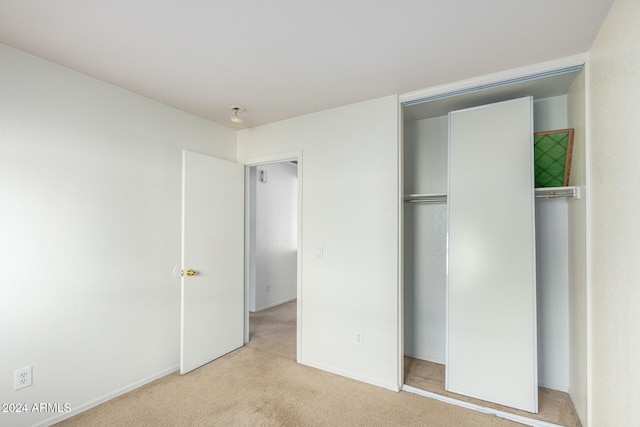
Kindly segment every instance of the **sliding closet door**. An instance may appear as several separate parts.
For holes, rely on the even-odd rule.
[[[448,221],[447,338],[446,387],[449,391],[537,413],[537,371],[534,207],[532,154],[532,99],[528,97],[450,113]]]

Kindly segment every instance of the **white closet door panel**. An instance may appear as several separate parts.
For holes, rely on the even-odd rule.
[[[447,390],[537,413],[536,302],[535,275],[535,245],[532,150],[532,100],[528,97],[450,113],[447,310]]]

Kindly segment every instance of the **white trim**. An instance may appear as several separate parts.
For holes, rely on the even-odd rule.
[[[589,55],[587,55],[587,60],[584,67],[585,79],[584,85],[585,95],[585,183],[584,195],[586,206],[586,234],[585,238],[587,271],[586,272],[586,329],[586,347],[587,357],[586,364],[587,410],[587,420],[583,427],[593,426],[593,412],[592,355],[593,345],[592,338],[592,295],[591,254],[591,215],[592,211],[591,192],[591,124],[590,101],[590,70]],[[584,423],[586,420],[580,420]]]
[[[434,96],[471,88],[493,84],[530,75],[548,72],[560,69],[584,64],[588,59],[588,54],[584,53],[568,57],[508,70],[476,77],[465,80],[449,83],[416,91],[405,93],[399,95],[399,100],[401,104],[407,103]]]
[[[246,159],[238,162],[247,166],[256,166],[273,163],[278,163],[286,161],[295,160],[301,161],[302,157],[302,151],[296,151],[292,152],[289,152],[258,157]]]
[[[535,175],[534,132],[534,108],[533,97],[529,97],[530,119],[530,132],[530,170],[531,196],[531,211],[530,215],[532,227],[531,228],[531,238],[533,243],[532,252],[532,270],[533,284],[532,288],[533,312],[533,323],[532,327],[534,364],[533,368],[534,398],[534,406],[536,414],[539,410],[539,363],[538,344],[539,346],[537,327],[538,323],[537,274],[536,232],[536,215],[535,192]]]
[[[506,412],[491,408],[452,398],[435,393],[429,392],[407,385],[403,385],[402,390],[407,392],[416,394],[443,402],[479,412],[493,415],[516,422],[535,427],[561,427],[560,425],[547,422],[526,417],[519,415]]]
[[[404,367],[405,346],[404,333],[404,205],[403,201],[404,187],[404,137],[403,114],[403,108],[400,102],[398,102],[397,122],[398,136],[398,148],[397,152],[398,160],[398,198],[397,203],[398,214],[397,219],[398,247],[397,268],[398,278],[397,301],[397,344],[398,348],[397,363],[397,386],[399,391],[404,383],[405,372]]]
[[[131,391],[165,376],[172,373],[179,371],[180,367],[180,363],[147,377],[96,399],[92,400],[77,407],[72,408],[72,410],[66,413],[57,415],[53,417],[35,424],[34,427],[43,427],[51,425],[79,414],[85,411]]]
[[[250,297],[251,277],[251,266],[250,262],[251,256],[250,252],[251,248],[251,181],[250,166],[245,165],[245,201],[244,212],[245,218],[244,249],[244,288],[245,296],[244,319],[244,344],[246,345],[249,341],[249,313],[252,306]]]
[[[288,152],[246,159],[241,162],[247,170],[246,177],[250,167],[274,163],[279,163],[293,160],[297,162],[297,280],[296,298],[298,299],[297,307],[296,320],[296,361],[301,364],[302,334],[302,271],[303,267],[302,262],[303,235],[302,231],[303,213],[303,150]],[[245,345],[249,339],[249,273],[249,250],[250,246],[249,239],[249,221],[245,219],[245,317]],[[246,179],[245,186],[245,218],[248,218],[249,208],[249,183]]]

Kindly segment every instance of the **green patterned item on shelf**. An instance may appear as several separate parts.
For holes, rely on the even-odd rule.
[[[569,182],[569,178],[571,162],[571,157],[574,129],[563,129],[554,131],[534,133],[534,153],[535,187],[556,187],[567,186]]]

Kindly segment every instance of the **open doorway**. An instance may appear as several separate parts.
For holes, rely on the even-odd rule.
[[[288,160],[252,165],[247,167],[247,285],[247,318],[246,341],[248,345],[280,354],[285,357],[297,359],[296,337],[297,325],[298,263],[298,225],[299,221],[298,192],[298,160]]]

